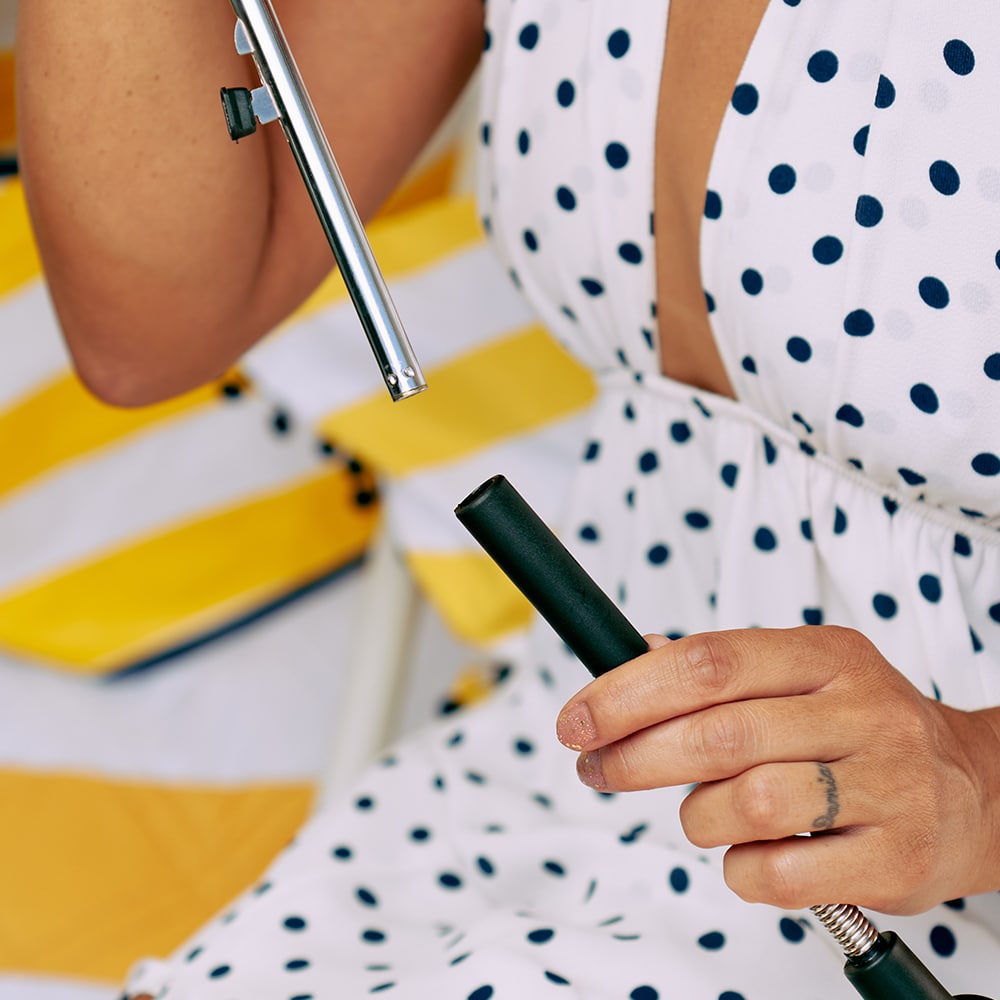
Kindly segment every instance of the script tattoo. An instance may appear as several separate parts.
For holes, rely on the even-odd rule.
[[[827,830],[832,828],[839,812],[839,800],[836,781],[829,767],[825,764],[818,763],[819,775],[817,782],[825,786],[827,809],[825,814],[814,819],[812,823],[813,828],[819,830]]]

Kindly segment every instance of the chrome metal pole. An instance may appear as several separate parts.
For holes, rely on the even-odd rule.
[[[421,392],[427,386],[376,261],[363,227],[269,0],[230,0],[237,18],[235,41],[238,53],[252,56],[263,86],[249,94],[252,111],[248,129],[237,135],[230,121],[230,131],[235,139],[254,130],[253,116],[263,124],[278,119],[291,149],[392,398],[398,400]]]

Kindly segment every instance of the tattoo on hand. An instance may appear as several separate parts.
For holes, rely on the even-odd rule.
[[[819,775],[817,782],[825,786],[827,809],[825,814],[817,817],[812,822],[813,828],[819,830],[827,830],[832,828],[839,812],[839,800],[836,781],[829,767],[825,764],[818,763]]]

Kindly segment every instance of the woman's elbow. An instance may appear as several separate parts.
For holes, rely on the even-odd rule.
[[[76,374],[90,393],[103,403],[119,408],[136,408],[154,404],[190,391],[222,374],[229,365],[187,351],[183,345],[170,340],[165,342],[149,335],[151,331],[133,327],[129,330],[115,331],[106,326],[97,331],[88,331],[80,326],[64,323],[64,335]]]

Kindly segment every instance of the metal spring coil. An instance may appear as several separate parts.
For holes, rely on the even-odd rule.
[[[878,932],[868,919],[857,907],[847,904],[826,904],[811,907],[811,910],[838,942],[848,957],[856,958],[865,955],[879,940]]]

